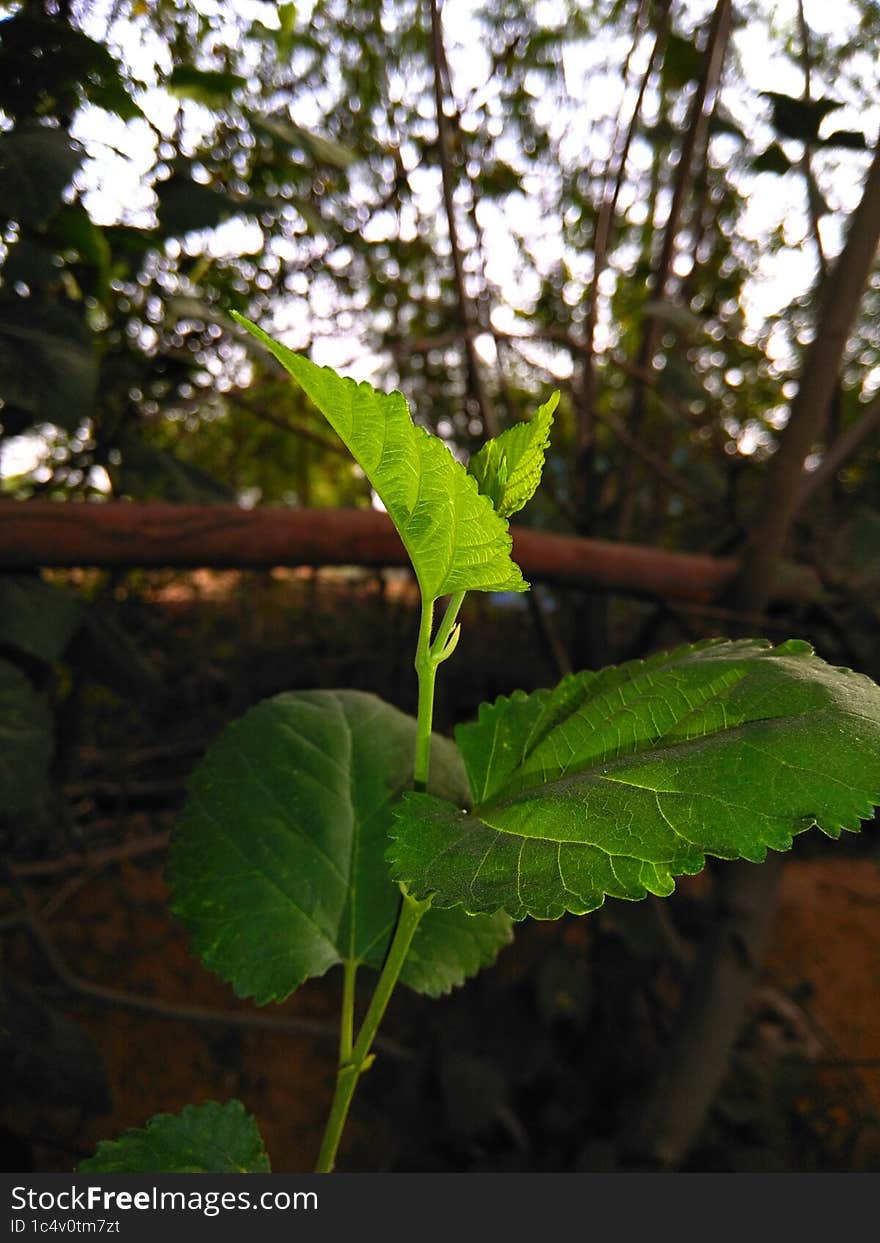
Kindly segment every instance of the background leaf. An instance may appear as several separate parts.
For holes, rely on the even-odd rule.
[[[229,102],[234,92],[247,85],[247,79],[239,74],[221,70],[201,69],[192,65],[176,65],[172,71],[167,83],[169,91],[178,98],[194,100],[208,107],[220,107]]]
[[[91,1174],[112,1173],[270,1173],[269,1161],[256,1123],[239,1101],[231,1100],[222,1105],[213,1101],[187,1106],[177,1115],[161,1114],[150,1119],[144,1128],[127,1130],[116,1141],[100,1141],[95,1155],[78,1164],[78,1172]]]
[[[392,804],[411,782],[416,721],[371,695],[350,690],[285,693],[260,704],[230,726],[213,746],[191,780],[187,805],[173,836],[169,867],[173,910],[192,933],[196,952],[240,994],[262,1003],[285,998],[304,981],[347,959],[380,967],[392,935],[400,898],[385,861]],[[492,959],[511,936],[504,916],[474,921],[462,912],[430,912],[423,920],[401,979],[419,992],[443,993]],[[448,798],[464,798],[467,782],[454,744],[435,737],[432,755],[432,789]]]
[[[475,483],[440,440],[413,424],[405,398],[398,392],[383,394],[366,383],[358,384],[289,350],[235,312],[234,317],[262,342],[301,386],[353,454],[385,506],[409,554],[424,597],[431,600],[463,590],[520,591],[528,589],[510,555],[511,543],[506,522],[495,513],[488,499],[480,496]]]
[[[29,813],[42,797],[47,783],[53,744],[53,719],[47,701],[40,695],[26,675],[9,661],[0,660],[0,819],[10,818]]]
[[[605,895],[633,899],[672,892],[674,875],[700,871],[707,855],[761,862],[768,848],[790,849],[793,835],[817,824],[830,838],[858,828],[880,798],[880,688],[864,676],[827,665],[802,641],[790,641],[774,649],[759,641],[712,641],[614,668],[570,676],[552,690],[500,699],[457,733],[476,806],[471,814],[429,795],[405,794],[393,833],[393,872],[419,896],[434,893],[437,904],[475,911],[507,910],[512,917],[556,918],[565,910],[583,914],[602,904]]]
[[[74,594],[57,588],[34,575],[6,573],[0,576],[0,644],[14,647],[48,664],[54,664],[60,657],[74,633],[83,622],[84,612],[81,602]]]
[[[60,196],[82,161],[82,153],[65,130],[28,123],[0,136],[0,215],[37,226],[46,222],[60,206]]]
[[[554,412],[559,402],[559,393],[555,392],[538,409],[530,420],[507,429],[498,436],[486,442],[478,452],[471,457],[467,469],[477,482],[480,493],[489,497],[497,513],[505,518],[522,509],[535,493],[540,482]]]
[[[87,330],[76,314],[67,307],[34,304],[34,299],[7,298],[0,301],[0,398],[12,409],[26,413],[31,423],[53,422],[72,430],[92,414],[98,375],[98,360]]]

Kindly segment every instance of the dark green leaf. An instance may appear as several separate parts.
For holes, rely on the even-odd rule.
[[[311,156],[314,162],[345,170],[355,161],[356,155],[352,150],[340,143],[305,128],[295,123],[285,114],[263,116],[252,112],[250,119],[254,129],[267,135],[275,141],[287,147],[293,147],[304,151]]]
[[[42,292],[50,285],[58,281],[61,275],[61,268],[56,264],[52,250],[39,242],[32,241],[28,238],[22,238],[10,247],[5,261],[2,265],[2,278],[7,287],[20,283],[26,284],[31,292]]]
[[[93,40],[64,20],[27,11],[32,6],[24,6],[15,16],[3,22],[0,43],[0,110],[14,117],[30,117],[34,115],[70,115],[85,99],[127,120],[144,115],[124,85],[118,65],[106,46]]]
[[[440,440],[413,423],[405,398],[400,392],[381,393],[366,383],[357,384],[326,367],[320,367],[276,342],[255,325],[233,312],[233,316],[267,347],[312,400],[352,453],[389,513],[411,559],[424,598],[430,600],[463,590],[520,591],[528,589],[516,564],[510,559],[511,541],[506,521],[496,514],[488,498],[481,496],[473,479]]]
[[[71,180],[82,159],[82,153],[64,129],[29,124],[0,135],[0,214],[33,227],[43,225],[60,206],[61,193]]]
[[[819,145],[829,147],[838,147],[856,150],[865,150],[868,144],[864,133],[860,131],[835,131],[826,138],[820,140]]]
[[[768,172],[780,175],[787,173],[792,168],[792,163],[778,143],[773,142],[765,150],[752,160],[751,165],[752,170],[758,173]]]
[[[71,249],[76,251],[83,262],[104,272],[109,268],[112,260],[110,245],[103,229],[95,225],[84,208],[79,204],[64,205],[52,220],[49,235],[54,244],[61,249]]]
[[[0,818],[4,819],[30,813],[44,793],[53,749],[52,716],[45,698],[38,693],[26,675],[7,660],[0,660]]]
[[[704,59],[704,55],[693,41],[672,32],[668,35],[665,48],[661,73],[664,86],[672,90],[681,90],[701,75]]]
[[[183,461],[169,451],[149,444],[132,434],[120,443],[121,462],[107,468],[116,493],[134,499],[159,499],[180,503],[227,503],[235,499],[233,490],[197,466]]]
[[[156,186],[158,205],[157,211],[159,226],[163,234],[175,236],[202,229],[214,228],[231,216],[246,209],[245,205],[233,199],[224,192],[211,186],[198,183],[186,177],[175,175]]]
[[[173,835],[169,866],[173,910],[192,933],[195,948],[206,964],[234,986],[237,993],[263,1003],[284,998],[306,980],[345,960],[381,967],[395,924],[400,897],[385,863],[392,804],[411,782],[416,721],[374,697],[353,690],[286,693],[260,704],[227,729],[193,775],[186,808]],[[511,934],[505,917],[474,921],[462,912],[429,912],[422,921],[401,979],[415,989],[433,994],[444,992],[492,959]],[[461,798],[467,786],[458,753],[452,743],[435,737],[432,758],[432,789],[450,798]]]
[[[83,618],[83,609],[77,597],[34,576],[23,574],[2,574],[0,578],[0,644],[16,648],[48,664],[54,664],[60,657]]]
[[[29,413],[31,423],[54,423],[72,430],[92,415],[97,379],[97,357],[88,331],[75,313],[67,308],[39,303],[33,297],[0,300],[0,398],[11,407]]]
[[[761,95],[772,102],[772,124],[781,136],[807,142],[815,142],[818,137],[818,131],[822,120],[831,112],[844,106],[841,102],[826,99],[804,100],[774,91],[762,91]]]
[[[191,1173],[264,1174],[270,1172],[269,1161],[256,1123],[239,1101],[231,1100],[222,1105],[212,1101],[186,1107],[177,1115],[159,1114],[149,1120],[144,1128],[125,1131],[117,1141],[100,1141],[94,1156],[80,1163],[77,1172],[89,1174],[122,1173]]]
[[[247,79],[230,71],[201,69],[191,65],[177,65],[172,71],[167,83],[170,92],[179,98],[194,100],[211,108],[220,107],[229,102],[234,92],[246,86]]]
[[[788,850],[793,836],[817,824],[830,838],[858,828],[880,798],[880,689],[866,677],[827,665],[805,643],[794,640],[774,648],[761,642],[715,640],[615,668],[569,676],[553,690],[502,698],[457,733],[475,804],[471,814],[429,795],[406,794],[398,810],[392,850],[393,871],[418,897],[433,893],[437,904],[475,911],[507,910],[513,917],[557,918],[564,910],[582,914],[600,905],[605,895],[631,899],[671,893],[675,875],[700,871],[707,855],[761,862],[769,849]]]

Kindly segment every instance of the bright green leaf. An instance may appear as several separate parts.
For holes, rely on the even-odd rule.
[[[122,1173],[188,1173],[263,1174],[270,1172],[269,1161],[256,1123],[238,1100],[232,1100],[222,1104],[211,1101],[198,1105],[187,1105],[177,1115],[159,1114],[150,1119],[144,1128],[127,1130],[116,1141],[100,1141],[94,1156],[81,1162],[77,1172],[89,1174]]]
[[[429,795],[406,794],[397,812],[391,870],[418,896],[435,893],[435,904],[477,911],[504,909],[513,917],[557,918],[564,910],[582,914],[601,905],[605,895],[631,899],[671,893],[675,875],[699,872],[707,855],[762,862],[768,849],[788,850],[793,836],[817,824],[830,838],[855,829],[880,799],[880,688],[863,676],[827,665],[803,642],[794,640],[773,649],[763,641],[711,641],[614,668],[568,676],[554,689],[500,699],[457,733],[475,804],[471,814]]]
[[[285,693],[260,704],[228,728],[213,746],[191,780],[187,805],[173,836],[169,863],[172,909],[189,929],[201,959],[243,995],[262,1003],[285,998],[302,983],[346,959],[379,968],[390,942],[401,897],[385,862],[392,803],[411,785],[416,721],[373,696],[352,690]],[[506,917],[473,919],[461,912],[429,912],[422,921],[401,979],[418,991],[441,994],[492,960],[511,935]],[[452,742],[435,737],[432,753],[432,789],[446,798],[461,799],[468,788],[459,756]]]
[[[264,344],[304,390],[352,453],[386,508],[410,556],[424,598],[429,600],[464,590],[519,591],[528,589],[519,569],[510,557],[511,541],[506,521],[496,514],[488,498],[481,496],[473,479],[440,440],[413,423],[405,398],[398,392],[383,394],[366,383],[358,384],[287,349],[234,311],[232,316]]]
[[[554,392],[548,400],[538,408],[530,421],[513,426],[487,442],[470,459],[467,470],[475,479],[480,492],[489,497],[497,513],[505,518],[522,509],[534,494],[540,482],[554,412],[559,402],[559,392]]]

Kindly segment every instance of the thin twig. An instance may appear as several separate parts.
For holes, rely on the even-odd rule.
[[[107,864],[159,852],[167,847],[169,838],[168,831],[162,831],[115,845],[84,853],[70,853],[55,859],[9,864],[11,871],[19,878],[50,876],[69,871],[82,870],[94,870]]]
[[[56,947],[17,876],[7,866],[6,871],[21,906],[21,922],[27,929],[62,985],[71,992],[97,1002],[179,1022],[203,1023],[303,1036],[328,1041],[335,1045],[338,1038],[337,1026],[315,1019],[292,1017],[271,1018],[258,1013],[214,1010],[206,1007],[170,1002],[104,986],[86,979],[70,968]],[[412,1053],[393,1040],[381,1038],[374,1043],[388,1054],[399,1059],[412,1060]]]

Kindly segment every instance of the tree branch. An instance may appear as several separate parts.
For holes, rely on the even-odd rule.
[[[478,405],[485,430],[489,436],[497,436],[499,428],[496,414],[484,382],[480,363],[475,346],[475,337],[479,330],[467,292],[463,262],[456,223],[449,123],[444,108],[444,95],[442,69],[445,59],[442,24],[437,0],[429,0],[430,6],[434,96],[443,197],[452,259],[454,280],[460,318],[464,331],[464,338],[471,392]]]
[[[791,406],[789,422],[769,463],[758,513],[752,527],[741,570],[734,587],[735,606],[749,612],[762,612],[801,499],[806,458],[823,436],[837,383],[843,355],[880,242],[880,144],[875,151],[860,202],[853,213],[844,246],[822,287],[815,316],[816,334],[805,355],[798,390]]]

